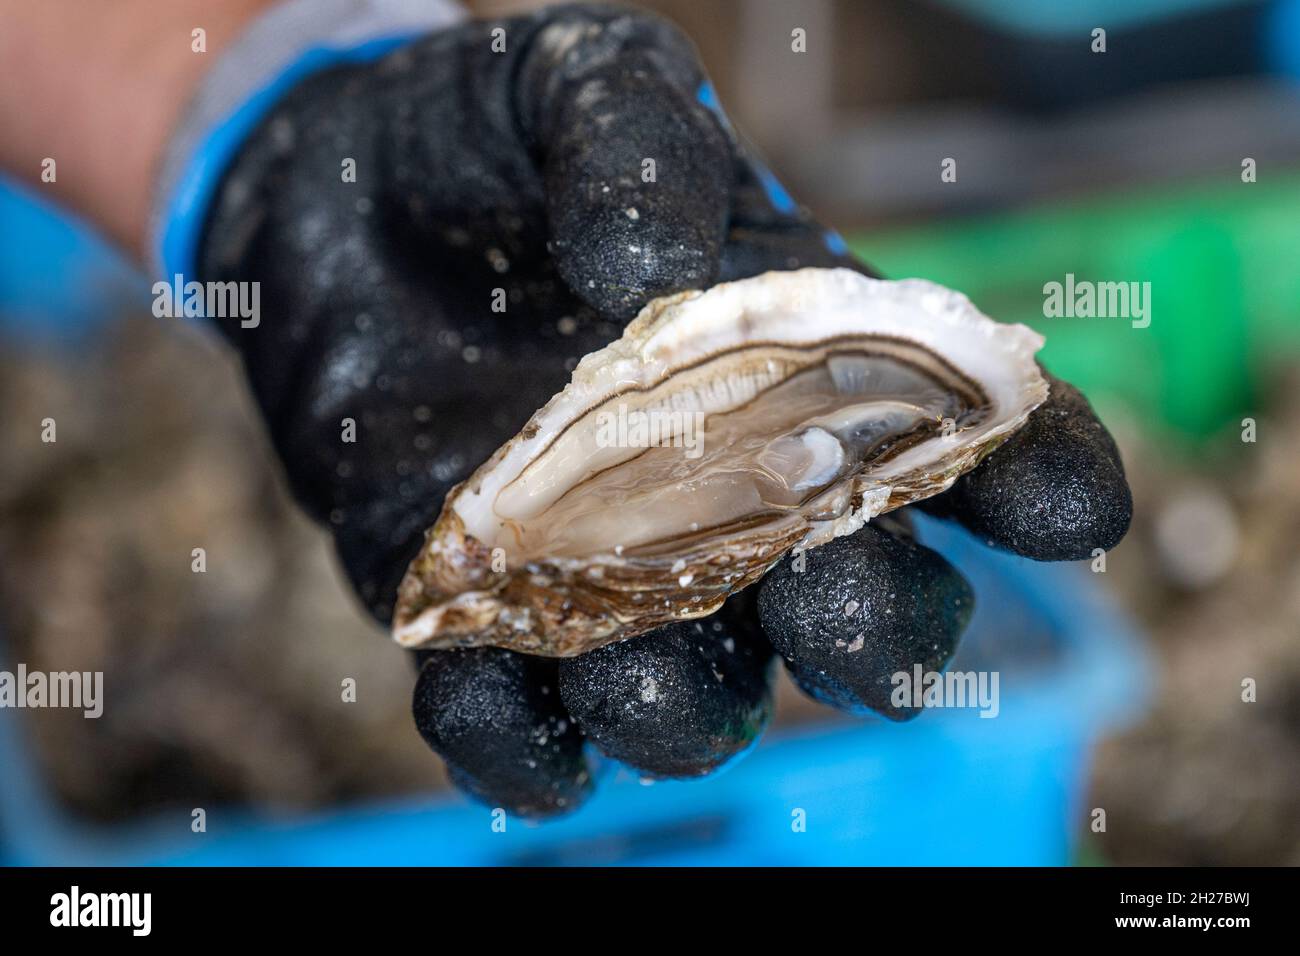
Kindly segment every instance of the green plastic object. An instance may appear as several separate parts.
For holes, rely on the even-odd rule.
[[[965,292],[981,310],[1001,320],[1027,323],[1047,336],[1042,360],[1053,372],[1077,384],[1100,406],[1121,402],[1144,423],[1161,422],[1177,437],[1196,442],[1255,413],[1256,382],[1270,366],[1300,359],[1300,176],[1291,174],[1244,184],[1235,170],[1216,183],[1051,205],[997,216],[850,237],[852,250],[892,278],[921,276]],[[1136,329],[1128,318],[1044,317],[1045,283],[1066,281],[1067,272],[1082,282],[1150,282],[1150,325]]]

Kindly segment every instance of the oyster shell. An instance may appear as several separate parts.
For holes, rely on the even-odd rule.
[[[581,359],[568,385],[465,482],[453,489],[399,588],[392,634],[406,648],[493,645],[545,656],[570,656],[682,619],[707,616],[793,549],[804,550],[856,530],[875,515],[944,491],[1019,427],[1049,391],[1033,357],[1044,340],[1027,327],[992,322],[960,294],[923,280],[880,281],[843,269],[807,269],[761,276],[655,300],[608,346]]]

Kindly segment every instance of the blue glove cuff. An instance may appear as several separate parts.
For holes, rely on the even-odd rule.
[[[310,75],[336,65],[372,61],[426,33],[455,24],[464,14],[448,0],[285,0],[255,20],[209,72],[185,114],[165,157],[150,228],[152,266],[159,276],[171,282],[179,275],[187,281],[197,278],[197,258],[204,225],[219,182],[248,136],[290,89]]]

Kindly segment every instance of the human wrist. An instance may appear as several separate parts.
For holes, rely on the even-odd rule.
[[[50,190],[56,198],[96,224],[115,241],[136,255],[143,254],[149,205],[159,161],[170,133],[188,98],[215,57],[270,0],[231,0],[215,5],[197,0],[178,0],[165,4],[141,0],[39,4],[4,1],[3,57],[8,71],[0,111],[7,134],[0,161],[14,175]]]

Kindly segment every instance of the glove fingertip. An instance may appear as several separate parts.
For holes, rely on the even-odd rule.
[[[634,57],[583,79],[567,99],[546,151],[545,179],[552,254],[562,277],[574,292],[606,316],[626,321],[651,299],[683,290],[706,287],[716,280],[726,235],[732,162],[730,144],[714,116],[670,80]]]
[[[566,284],[602,315],[621,322],[630,319],[651,299],[681,291],[708,287],[716,280],[722,245],[722,231],[674,210],[670,205],[644,193],[625,198],[626,206],[583,205],[577,200],[564,209],[562,201],[553,205],[551,253]]]
[[[566,706],[595,745],[607,755],[655,778],[689,778],[707,775],[745,752],[758,740],[772,714],[772,698],[769,679],[771,648],[742,621],[732,621],[726,609],[708,620],[669,624],[661,629],[560,662],[560,688]]]
[[[799,687],[814,699],[850,713],[874,712],[895,720],[907,720],[920,713],[910,698],[900,704],[895,698],[896,674],[911,674],[916,665],[931,673],[945,668],[973,614],[975,599],[970,583],[937,552],[873,523],[851,536],[839,538],[801,557],[803,565],[789,560],[767,575],[760,588],[758,610],[762,627]]]
[[[951,491],[924,507],[934,513],[950,515],[994,545],[1032,559],[1050,561],[1086,559],[1117,546],[1130,526],[1134,504],[1116,444],[1079,391],[1065,382],[1050,378],[1052,392],[1047,402],[1032,414],[1028,423],[974,471],[960,479]]]
[[[539,819],[570,813],[582,805],[595,789],[582,734],[559,700],[555,663],[494,648],[433,652],[424,657],[413,695],[413,713],[418,731],[430,748],[444,758],[455,786],[479,801],[523,817]]]

